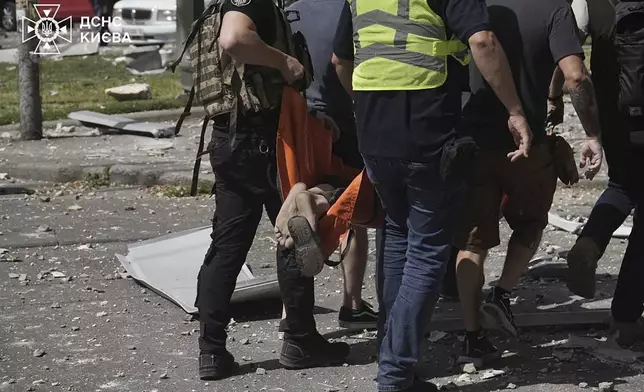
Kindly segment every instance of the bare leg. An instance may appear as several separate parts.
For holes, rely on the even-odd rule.
[[[487,252],[486,250],[477,250],[476,252],[466,251],[460,251],[458,255],[456,270],[459,295],[463,318],[466,331],[473,332],[480,330],[481,326],[481,322],[479,318],[479,310],[481,302],[482,293],[482,289],[485,279],[483,265]]]
[[[501,277],[497,286],[508,292],[512,292],[516,286],[520,278],[527,268],[530,261],[534,255],[538,247],[541,240],[542,233],[539,233],[538,238],[533,242],[531,247],[527,247],[521,244],[517,240],[517,234],[515,231],[511,237],[508,246],[508,250]]]
[[[359,310],[362,306],[362,289],[368,254],[368,240],[367,229],[363,227],[353,227],[355,235],[350,244],[348,242],[349,249],[341,265],[344,276],[344,288],[343,307]]]

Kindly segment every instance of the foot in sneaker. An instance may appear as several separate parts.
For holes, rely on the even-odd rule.
[[[628,348],[635,344],[635,343],[644,339],[644,318],[640,318],[635,322],[628,323],[624,322],[619,322],[612,320],[608,335],[622,348]]]
[[[294,242],[295,252],[295,259],[303,275],[307,277],[312,277],[320,273],[324,266],[325,258],[321,249],[318,235],[313,230],[308,220],[301,216],[295,216],[288,220],[288,228],[290,235]]]
[[[365,301],[362,300],[361,309],[357,310],[343,306],[340,310],[339,317],[339,327],[347,329],[357,329],[361,330],[366,329],[377,329],[378,312],[374,311],[371,305]]]
[[[235,361],[233,356],[227,351],[222,354],[217,354],[200,352],[199,359],[199,375],[201,380],[210,381],[225,379],[235,374],[239,366],[239,364]]]
[[[567,255],[568,272],[567,277],[566,284],[570,291],[575,294],[588,299],[592,299],[595,295],[596,287],[596,279],[595,275],[599,259],[602,257],[602,253],[595,241],[589,237],[580,237]]]
[[[340,342],[334,343],[330,343],[320,335],[316,334],[303,339],[295,339],[286,333],[279,360],[280,364],[289,369],[303,369],[322,366],[339,365],[343,363],[350,352],[350,346],[346,343]]]
[[[493,287],[485,303],[480,307],[486,318],[487,317],[493,318],[501,329],[507,332],[514,337],[518,336],[518,332],[515,324],[514,319],[510,306],[510,293],[498,287]]]
[[[501,354],[497,348],[490,342],[482,330],[474,332],[467,332],[464,342],[462,355],[457,359],[457,363],[461,364],[472,363],[475,367],[479,368],[483,367],[490,362],[500,358]]]

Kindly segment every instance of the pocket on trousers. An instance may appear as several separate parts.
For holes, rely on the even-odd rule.
[[[216,128],[213,132],[212,137],[207,147],[207,151],[209,152],[210,162],[213,169],[228,161],[232,154],[232,150],[229,136],[225,133]]]

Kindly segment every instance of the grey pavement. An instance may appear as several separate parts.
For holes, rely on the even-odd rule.
[[[160,139],[144,136],[117,134],[105,134],[97,136],[76,137],[75,134],[96,135],[91,129],[77,126],[74,131],[37,141],[23,141],[10,139],[11,133],[7,131],[5,137],[0,140],[0,173],[6,173],[13,178],[61,183],[85,179],[88,173],[109,172],[111,181],[115,183],[128,185],[183,184],[190,183],[202,122],[199,115],[195,114],[187,119],[178,137]],[[212,169],[206,156],[202,161],[200,181],[211,184],[213,180]],[[179,116],[176,110],[170,113],[164,111],[165,119],[155,121],[171,123]]]
[[[30,180],[56,182],[66,182],[84,179],[88,172],[92,172],[108,170],[112,181],[117,184],[138,185],[171,184],[190,184],[201,125],[202,111],[196,106],[192,115],[186,121],[178,137],[169,139],[154,139],[144,136],[113,134],[95,136],[98,132],[75,124],[73,132],[51,134],[56,126],[55,122],[46,124],[48,128],[44,135],[52,137],[39,141],[25,141],[15,140],[19,134],[17,126],[7,126],[0,129],[0,173],[6,173],[15,178]],[[565,121],[557,130],[565,137],[578,153],[584,138],[584,133],[571,105],[567,102]],[[168,111],[144,112],[129,116],[144,121],[164,122],[172,123],[178,119],[181,110]],[[607,180],[607,172],[605,166],[593,182],[582,180],[578,186],[586,188],[599,189],[605,187]],[[212,171],[207,158],[202,160],[202,173],[199,179],[206,184],[212,183]],[[75,123],[66,121],[60,124],[69,125]],[[206,142],[211,136],[209,131]],[[90,135],[83,138],[79,135]]]
[[[352,353],[344,366],[296,371],[282,370],[277,361],[281,343],[276,337],[281,308],[279,301],[235,306],[228,345],[242,366],[240,374],[228,380],[207,383],[198,380],[196,358],[198,323],[189,319],[181,309],[119,274],[123,272],[114,254],[126,251],[126,243],[208,224],[215,201],[208,198],[164,198],[145,188],[110,188],[94,191],[81,190],[68,186],[40,186],[33,195],[0,195],[0,247],[7,250],[0,262],[0,391],[205,391],[228,392],[256,391],[289,392],[375,391],[374,333],[346,332],[337,327],[337,312],[341,304],[342,282],[339,269],[327,268],[315,279],[318,329],[331,338],[343,340],[352,345]],[[603,382],[613,382],[616,391],[644,391],[643,365],[638,362],[626,364],[601,361],[584,350],[556,350],[548,345],[573,335],[599,337],[606,331],[586,328],[574,330],[558,328],[522,329],[519,341],[493,334],[493,338],[505,352],[504,359],[493,366],[503,374],[487,379],[485,369],[467,376],[454,363],[461,345],[459,333],[449,333],[434,343],[426,342],[418,373],[452,390],[467,392],[513,390],[524,392],[580,392],[586,382],[589,390]],[[536,283],[526,276],[518,293],[524,304],[556,311],[562,303],[550,294],[562,292],[563,282],[542,278]],[[599,192],[589,188],[560,188],[552,210],[564,216],[585,216]],[[263,218],[248,260],[255,275],[275,273],[270,221]],[[612,244],[598,271],[609,288],[625,246],[619,239]],[[488,283],[499,277],[508,230],[503,223],[504,245],[492,252],[486,269]],[[549,246],[569,247],[575,236],[548,228],[540,254]],[[373,243],[363,292],[365,299],[375,304]],[[532,299],[528,292],[538,290],[543,297]],[[568,294],[569,306],[582,303]],[[444,308],[435,317],[444,315]]]

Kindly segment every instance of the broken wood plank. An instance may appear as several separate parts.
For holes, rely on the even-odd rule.
[[[170,124],[144,122],[124,117],[89,111],[78,111],[69,113],[68,117],[82,123],[96,125],[104,127],[122,130],[127,132],[147,134],[156,138],[174,136],[174,126]]]
[[[554,213],[549,213],[548,216],[549,224],[550,224],[560,229],[576,235],[580,234],[581,231],[585,225],[585,223],[573,222],[565,219]],[[612,238],[619,238],[624,239],[629,237],[632,230],[632,226],[622,225],[612,234]]]
[[[515,323],[519,327],[570,326],[599,325],[608,325],[610,318],[610,310],[604,309],[596,309],[592,310],[575,311],[557,312],[551,312],[545,311],[541,312],[519,313],[515,314]],[[432,319],[428,330],[453,331],[459,331],[464,329],[463,318],[452,315],[436,315]]]

